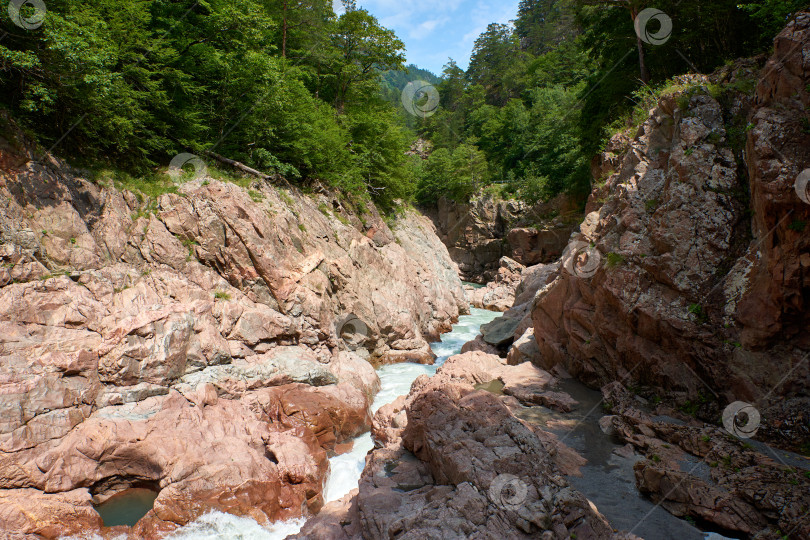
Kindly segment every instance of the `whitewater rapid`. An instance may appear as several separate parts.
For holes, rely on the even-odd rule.
[[[412,382],[420,375],[432,376],[449,357],[459,353],[463,345],[477,336],[480,331],[480,326],[497,318],[500,314],[471,307],[471,314],[462,317],[449,333],[443,335],[440,342],[434,343],[431,347],[437,358],[434,365],[407,363],[385,366],[377,370],[381,383],[381,388],[372,405],[372,414],[401,395],[405,395],[409,392]],[[279,522],[263,527],[250,518],[238,517],[220,512],[211,512],[175,532],[169,539],[176,540],[281,540],[300,531],[305,522],[304,518]],[[367,453],[373,449],[373,441],[369,432],[354,439],[351,451],[331,458],[329,475],[324,492],[325,502],[331,502],[340,499],[357,486],[364,466]]]

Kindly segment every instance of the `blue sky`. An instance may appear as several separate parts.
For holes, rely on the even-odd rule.
[[[461,68],[466,69],[475,39],[493,22],[506,23],[516,18],[519,0],[357,0],[357,6],[365,9],[378,18],[382,25],[393,30],[406,45],[407,63],[413,63],[438,75],[449,58],[456,60]],[[341,6],[339,0],[333,0],[337,12]]]

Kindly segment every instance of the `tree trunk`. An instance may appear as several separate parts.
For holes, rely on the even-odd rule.
[[[637,43],[639,55],[639,59],[640,73],[641,79],[644,84],[649,84],[650,80],[650,75],[646,65],[645,58],[645,54],[642,40],[639,38],[637,38]]]
[[[282,5],[283,7],[283,14],[282,37],[282,57],[286,59],[286,53],[287,31],[288,27],[287,14],[288,2],[285,0]]]
[[[649,84],[650,80],[650,75],[646,65],[645,54],[642,38],[637,35],[637,47],[639,56],[640,78],[645,85]],[[636,17],[638,16],[638,12],[635,7],[631,7],[630,10],[632,18],[635,24]]]
[[[241,163],[210,151],[203,152],[208,156],[213,158],[216,160],[233,167],[246,173],[266,180],[271,178],[272,176],[247,166]]]

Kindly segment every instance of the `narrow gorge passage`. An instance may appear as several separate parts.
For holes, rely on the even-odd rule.
[[[458,1],[423,5],[372,0],[94,0],[5,0],[0,27],[0,540],[809,540],[810,532],[810,18],[807,0],[560,0]]]
[[[382,406],[391,403],[399,396],[407,395],[413,381],[420,375],[432,376],[448,358],[460,352],[463,345],[476,337],[480,331],[480,326],[497,318],[500,313],[471,307],[471,313],[460,318],[451,331],[443,335],[441,341],[432,344],[431,348],[437,357],[433,365],[405,363],[382,366],[377,371],[382,385],[372,404],[372,414],[377,412]],[[263,528],[253,520],[235,517],[227,514],[216,513],[207,515],[177,532],[176,540],[216,539],[221,540],[235,540],[248,537],[266,540],[281,540],[298,531],[305,522],[301,518]],[[351,451],[330,458],[330,473],[325,487],[324,498],[327,503],[340,499],[357,487],[366,461],[366,455],[374,446],[370,431],[354,439]]]
[[[462,346],[476,337],[480,331],[480,326],[497,318],[501,314],[471,307],[471,314],[462,316],[451,332],[443,335],[441,341],[432,344],[431,348],[438,358],[433,365],[427,365],[411,363],[396,364],[384,366],[377,370],[381,383],[381,388],[372,405],[372,414],[376,413],[381,407],[392,402],[399,396],[407,395],[413,381],[420,375],[432,376],[441,365],[450,357],[461,352]],[[352,451],[329,459],[331,471],[325,490],[325,499],[327,503],[340,499],[357,486],[364,467],[366,454],[374,447],[370,432],[355,439]]]

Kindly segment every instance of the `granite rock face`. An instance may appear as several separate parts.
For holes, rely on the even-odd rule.
[[[502,266],[502,258],[506,256],[522,266],[551,263],[559,259],[579,221],[581,214],[581,205],[575,198],[562,194],[547,202],[541,201],[531,207],[518,200],[497,200],[490,194],[482,192],[465,205],[442,198],[438,201],[437,208],[428,212],[437,228],[439,236],[448,248],[450,255],[458,265],[462,278],[468,281],[483,284],[497,280]]]
[[[794,190],[798,175],[810,166],[810,136],[800,128],[802,113],[810,103],[808,58],[810,15],[801,13],[776,39],[776,54],[763,66],[759,60],[737,62],[709,76],[687,76],[677,80],[678,87],[663,96],[635,135],[618,134],[593,166],[607,181],[592,193],[586,217],[568,247],[559,270],[534,299],[531,315],[541,368],[561,366],[578,379],[594,387],[618,380],[647,388],[683,407],[702,402],[708,386],[718,403],[698,411],[713,422],[721,406],[738,400],[756,402],[764,422],[779,439],[776,426],[790,424],[782,398],[793,399],[791,410],[810,409],[808,377],[810,373],[807,296],[810,285],[810,236],[800,230],[810,218],[810,207]],[[796,449],[807,443],[782,437],[781,445]],[[739,90],[757,86],[753,97]],[[719,102],[709,89],[722,88]]]
[[[509,250],[505,239],[511,227],[526,209],[525,205],[517,201],[497,201],[490,195],[483,194],[466,204],[458,203],[442,198],[438,202],[438,206],[433,217],[439,236],[448,248],[450,255],[458,265],[461,276],[465,280],[483,284],[492,280],[497,272],[501,257],[508,255]]]
[[[129,487],[144,486],[160,491],[153,510],[137,526],[134,533],[156,538],[212,509],[248,516],[262,523],[320,510],[329,451],[370,428],[369,406],[380,385],[372,365],[407,360],[433,362],[429,344],[469,309],[457,271],[430,220],[411,210],[391,230],[372,207],[359,216],[331,194],[308,195],[256,181],[249,190],[210,178],[195,179],[155,198],[92,183],[53,157],[33,162],[29,149],[4,140],[0,147],[0,456],[0,532],[51,538],[70,531],[98,531],[101,524],[92,506]]]

